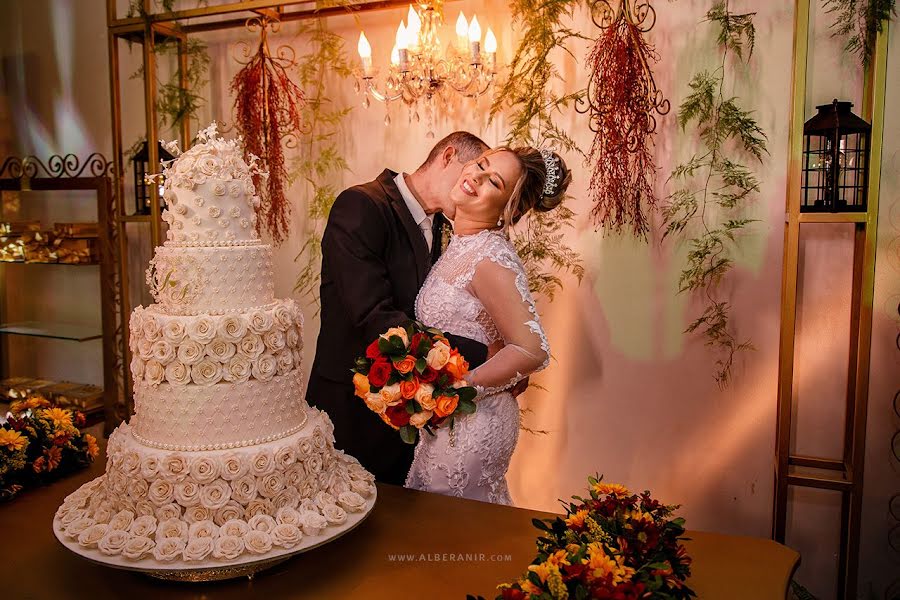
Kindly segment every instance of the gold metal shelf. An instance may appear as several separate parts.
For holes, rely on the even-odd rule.
[[[75,267],[88,266],[99,266],[101,262],[92,262],[70,263],[61,262],[41,261],[0,261],[0,265],[55,265]]]
[[[0,334],[16,335],[67,340],[81,342],[103,338],[103,331],[97,326],[88,326],[73,324],[42,322],[38,321],[25,321],[0,324]]]
[[[119,221],[124,222],[139,222],[150,223],[152,215],[125,215],[119,217]]]
[[[866,212],[842,213],[810,212],[801,212],[799,215],[799,223],[866,223],[868,217]]]

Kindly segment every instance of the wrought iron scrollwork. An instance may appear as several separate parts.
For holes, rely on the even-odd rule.
[[[656,13],[649,0],[595,0],[589,3],[592,21],[603,32],[624,22],[634,28],[633,35],[647,33],[656,25]],[[663,116],[670,112],[671,104],[658,87],[650,67],[649,59],[658,60],[658,55],[654,52],[651,56],[640,55],[644,76],[642,81],[643,95],[646,99],[646,119],[639,126],[647,135],[656,131],[657,124],[655,115]],[[596,71],[591,71],[586,94],[576,99],[575,108],[579,113],[589,115],[589,128],[595,133],[600,132],[600,121],[607,112],[616,110],[615,106],[602,105],[595,100],[601,96],[596,92],[601,83],[599,75]],[[627,151],[634,151],[638,138],[638,132],[633,130],[627,133]]]
[[[649,32],[656,24],[656,12],[649,0],[595,0],[590,3],[590,14],[595,25],[602,30],[610,28],[620,19],[625,19],[643,33]]]
[[[75,155],[71,154],[50,156],[46,163],[34,156],[30,155],[23,158],[17,157],[8,157],[0,167],[0,178],[25,179],[31,179],[40,177],[57,178],[98,177],[111,177],[114,169],[114,164],[99,153],[92,153],[83,162]]]

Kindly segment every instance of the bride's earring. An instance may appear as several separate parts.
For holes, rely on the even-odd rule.
[[[502,228],[504,223],[502,217],[499,220],[498,218],[497,226],[498,228]]]

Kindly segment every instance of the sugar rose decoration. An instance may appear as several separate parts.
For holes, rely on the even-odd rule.
[[[388,425],[397,430],[404,442],[415,444],[422,429],[432,434],[436,427],[451,425],[455,419],[475,412],[476,390],[465,383],[469,365],[459,351],[451,347],[446,334],[415,321],[402,326],[390,328],[368,346],[365,356],[356,359],[352,382],[357,396]],[[345,509],[353,510],[357,507],[351,502]]]

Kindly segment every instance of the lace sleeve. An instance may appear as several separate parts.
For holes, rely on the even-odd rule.
[[[546,367],[549,362],[549,345],[539,321],[535,305],[528,288],[526,275],[521,264],[512,257],[500,256],[488,256],[476,266],[469,288],[482,304],[499,332],[505,345],[500,351],[470,374],[469,383],[476,387],[479,397],[507,390],[532,373]]]

